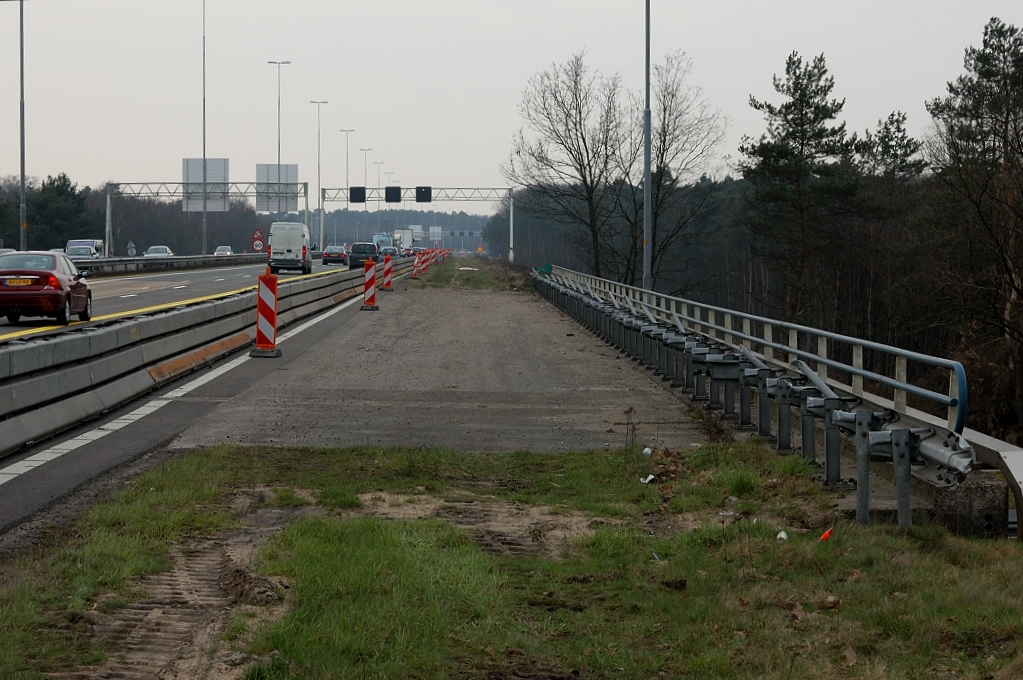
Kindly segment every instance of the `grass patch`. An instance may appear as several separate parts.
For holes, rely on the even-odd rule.
[[[265,503],[282,508],[318,503],[327,513],[297,519],[263,547],[258,571],[293,583],[286,615],[268,624],[245,614],[229,619],[221,644],[265,659],[245,670],[245,678],[286,680],[344,677],[555,677],[577,672],[588,677],[811,678],[858,677],[870,678],[991,677],[1023,653],[1023,590],[1018,577],[1020,549],[1016,542],[985,542],[958,538],[925,524],[904,535],[887,525],[864,528],[835,520],[804,462],[751,443],[709,445],[682,452],[601,451],[570,454],[477,455],[448,451],[396,449],[250,449],[219,447],[169,462],[125,486],[35,552],[10,558],[0,566],[0,678],[41,678],[54,671],[103,662],[113,643],[81,624],[99,610],[121,607],[138,597],[136,579],[168,568],[173,547],[232,529],[231,501],[241,489],[266,488]],[[358,513],[361,494],[402,494],[504,504],[519,511],[539,505],[602,519],[575,537],[563,552],[487,553],[471,532],[439,518],[389,520]],[[833,538],[822,544],[817,526],[836,524]],[[533,541],[546,541],[545,530],[537,527]],[[775,539],[779,529],[789,531],[789,541]]]
[[[476,290],[527,290],[531,285],[527,271],[512,269],[503,264],[484,258],[449,257],[449,258],[430,267],[423,278],[425,285],[431,287],[455,287]]]

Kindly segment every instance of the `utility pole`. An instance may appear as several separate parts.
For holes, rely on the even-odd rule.
[[[280,66],[292,63],[288,60],[282,61],[268,61],[267,63],[277,65],[278,95],[277,117],[278,121],[277,130],[277,180],[278,216],[280,216],[281,210],[281,70]]]
[[[21,173],[20,180],[20,208],[19,212],[20,250],[24,251],[28,249],[27,242],[27,218],[26,195],[25,146],[25,94],[24,61],[24,0],[20,0],[20,27],[19,31],[20,47],[20,169]]]
[[[323,206],[321,183],[321,146],[320,142],[321,138],[320,127],[320,108],[322,104],[327,104],[327,101],[310,100],[310,103],[316,104],[317,112],[317,184],[318,202],[319,224],[319,240],[318,244],[322,252],[325,236]]]
[[[651,119],[650,96],[650,0],[646,0],[646,57],[644,126],[644,176],[643,231],[643,277],[642,286],[644,290],[652,290],[652,210],[651,165]]]

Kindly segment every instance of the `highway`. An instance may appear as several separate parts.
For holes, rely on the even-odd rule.
[[[0,341],[62,332],[66,329],[93,325],[114,319],[155,310],[246,289],[255,285],[258,276],[266,270],[265,265],[243,265],[211,269],[198,269],[119,277],[89,279],[89,283],[93,298],[93,319],[89,322],[78,322],[77,318],[67,327],[55,325],[52,318],[24,318],[14,325],[0,316]],[[313,275],[326,271],[345,271],[345,267],[333,265],[326,266],[314,261]],[[300,276],[299,272],[282,272],[278,278],[283,281]]]

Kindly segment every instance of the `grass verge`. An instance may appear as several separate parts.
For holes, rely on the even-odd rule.
[[[297,520],[263,547],[257,569],[293,584],[286,614],[267,624],[232,622],[221,644],[263,659],[240,672],[250,680],[351,677],[561,677],[836,678],[1009,677],[1023,641],[1023,588],[1018,577],[1019,544],[958,539],[933,526],[919,526],[905,536],[887,525],[864,528],[839,522],[830,541],[819,541],[821,530],[833,525],[830,503],[797,457],[781,457],[754,443],[709,445],[682,452],[601,451],[573,454],[476,455],[449,451],[361,448],[342,450],[219,447],[174,460],[133,481],[69,527],[55,528],[43,548],[4,561],[0,573],[0,678],[41,678],[54,671],[99,663],[112,651],[111,643],[84,623],[95,608],[120,608],[139,595],[133,586],[139,577],[167,569],[172,548],[200,537],[229,533],[237,521],[229,502],[240,488],[274,488],[271,505],[321,505],[326,512]],[[367,492],[500,505],[518,513],[542,505],[554,513],[580,513],[594,520],[556,552],[495,553],[483,549],[476,535],[438,516],[385,520],[360,508]]]

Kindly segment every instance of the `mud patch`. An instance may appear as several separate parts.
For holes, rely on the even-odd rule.
[[[398,519],[437,517],[464,528],[482,549],[490,554],[509,555],[539,555],[556,559],[570,551],[576,538],[593,534],[595,525],[593,518],[577,512],[566,512],[543,506],[528,506],[487,497],[472,501],[451,502],[425,495],[403,495],[377,492],[360,495],[363,506],[370,514]]]
[[[252,625],[261,625],[282,615],[286,609],[285,598],[290,586],[282,579],[269,579],[250,570],[256,554],[268,537],[280,531],[300,516],[323,513],[322,509],[310,506],[290,507],[269,507],[264,504],[273,498],[274,492],[266,488],[238,491],[229,502],[244,527],[227,535],[205,539],[172,554],[173,566],[168,572],[139,579],[135,586],[141,597],[129,606],[104,614],[93,612],[76,626],[89,626],[96,641],[112,650],[108,662],[101,666],[77,669],[53,675],[64,680],[91,678],[159,678],[163,680],[237,680],[244,667],[257,659],[225,647],[224,634],[231,616],[244,614]]]

